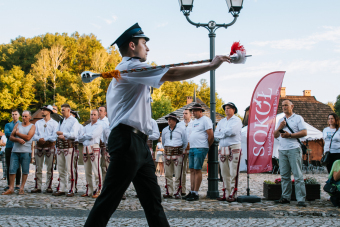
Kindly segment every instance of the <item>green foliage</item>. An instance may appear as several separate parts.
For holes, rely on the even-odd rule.
[[[32,75],[24,73],[19,66],[13,66],[13,68],[8,71],[0,70],[1,74],[0,75],[0,120],[10,120],[11,118],[10,113],[12,109],[17,109],[24,110],[28,109],[29,105],[35,102],[34,92],[35,88],[34,89],[35,82]]]
[[[152,107],[153,119],[157,119],[167,114],[168,114],[175,110],[172,108],[171,101],[170,99],[165,97],[166,98],[163,98],[156,100],[152,103]]]
[[[334,104],[334,110],[337,115],[340,116],[340,95],[338,95],[337,98],[336,102]]]
[[[61,34],[57,33],[53,34],[49,33],[31,38],[19,37],[13,40],[8,44],[0,44],[0,96],[1,100],[0,105],[0,120],[10,120],[10,110],[14,108],[25,109],[29,109],[34,112],[43,105],[50,104],[56,104],[60,109],[60,105],[66,102],[70,104],[73,109],[80,110],[85,122],[89,117],[90,109],[96,108],[106,103],[106,90],[111,80],[106,80],[98,79],[91,84],[83,84],[80,77],[80,73],[86,70],[98,72],[113,70],[122,59],[119,53],[113,46],[106,50],[94,34],[86,35],[81,35],[76,32],[70,36],[66,33]]]
[[[264,183],[267,184],[275,184],[275,182],[269,180],[265,180]]]

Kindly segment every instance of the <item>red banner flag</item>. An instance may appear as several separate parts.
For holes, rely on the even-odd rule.
[[[247,173],[258,173],[270,171],[272,170],[272,159],[274,140],[274,135],[277,110],[279,103],[280,93],[283,79],[285,72],[283,71],[276,71],[268,74],[261,79],[254,90],[250,105],[248,122],[247,139]]]

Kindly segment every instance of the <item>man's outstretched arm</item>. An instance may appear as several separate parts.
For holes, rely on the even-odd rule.
[[[222,55],[217,55],[212,61],[212,62],[206,65],[203,65],[191,67],[178,67],[170,68],[167,73],[165,73],[161,80],[162,82],[167,81],[179,81],[183,80],[190,79],[206,72],[217,69],[223,62],[226,62],[230,63],[230,57]]]

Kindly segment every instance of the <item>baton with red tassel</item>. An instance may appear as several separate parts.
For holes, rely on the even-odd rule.
[[[171,64],[166,65],[152,66],[143,68],[139,68],[119,71],[120,70],[115,70],[108,72],[98,73],[94,73],[90,71],[85,71],[81,73],[81,78],[83,83],[88,83],[99,77],[105,78],[106,79],[110,79],[114,78],[117,80],[121,79],[121,74],[136,72],[141,72],[146,71],[163,68],[170,67],[175,67],[189,65],[205,63],[211,62],[213,60],[211,59],[206,59],[208,60],[203,60],[187,62]],[[244,64],[246,60],[246,57],[250,57],[253,55],[246,55],[246,52],[243,46],[238,42],[234,42],[231,48],[230,56],[231,60],[231,63],[238,64]]]

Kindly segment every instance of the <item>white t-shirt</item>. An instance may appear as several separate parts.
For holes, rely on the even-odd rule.
[[[336,128],[332,129],[329,127],[328,127],[323,130],[323,138],[325,142],[324,148],[324,152],[329,151],[331,152],[329,153],[340,153],[340,134],[339,130],[338,130],[335,135]],[[331,149],[329,149],[331,139],[334,133],[334,135],[334,136],[332,140]]]
[[[209,148],[208,137],[208,135],[206,131],[209,129],[212,129],[212,123],[211,119],[205,116],[200,117],[202,118],[196,119],[194,120],[192,124],[192,131],[189,139],[190,147],[191,148]]]
[[[185,120],[182,121],[177,124],[177,125],[185,128],[187,135],[188,140],[190,136],[192,131],[192,126],[193,120],[189,120],[191,121],[187,124],[183,121]]]
[[[287,122],[289,126],[293,131],[295,133],[304,130],[308,129],[307,128],[304,120],[300,115],[293,113],[288,119],[287,117]],[[277,139],[279,140],[279,150],[289,150],[297,148],[301,146],[296,138],[282,138],[280,135]],[[289,133],[291,133],[291,132],[286,125],[283,129],[285,131]],[[285,118],[281,118],[278,122],[277,126],[281,125],[280,124],[284,119]]]
[[[4,134],[1,138],[1,139],[3,143],[7,143],[7,139],[5,135]],[[1,147],[1,151],[5,151],[5,147],[7,146],[1,146],[0,149]]]
[[[137,129],[150,136],[153,133],[151,119],[151,105],[150,86],[152,87],[159,88],[162,84],[161,80],[163,76],[169,69],[168,67],[164,68],[138,72],[120,74],[122,78],[118,82],[116,79],[112,79],[107,91],[106,101],[107,105],[107,112],[110,124],[110,128],[111,130],[121,123],[125,124]],[[135,59],[127,57],[123,57],[123,59],[115,69],[120,71],[129,69],[151,67],[148,64],[140,62],[139,59]]]
[[[164,148],[161,142],[158,142],[157,144],[157,148],[160,149],[164,149]],[[157,154],[161,154],[164,152],[161,151],[157,151]]]

